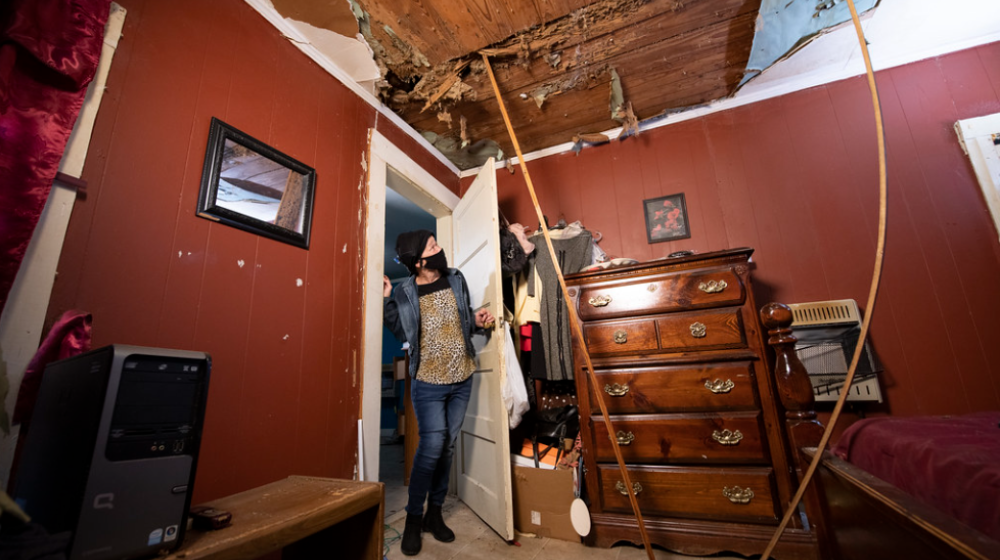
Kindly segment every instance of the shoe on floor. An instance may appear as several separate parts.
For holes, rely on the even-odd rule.
[[[413,556],[418,554],[421,549],[421,530],[423,519],[422,515],[407,514],[406,518],[404,531],[401,544],[401,552],[407,556]]]
[[[423,531],[432,533],[435,539],[441,542],[451,542],[455,540],[455,535],[453,531],[447,527],[443,519],[442,512],[442,506],[429,505],[423,520]]]

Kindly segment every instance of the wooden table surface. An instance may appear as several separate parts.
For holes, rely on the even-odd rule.
[[[190,529],[186,534],[182,546],[165,560],[187,560],[208,559],[219,560],[253,558],[295,543],[374,508],[373,520],[363,522],[371,530],[369,535],[357,534],[356,524],[352,529],[355,533],[355,538],[366,537],[377,550],[381,551],[384,487],[382,483],[298,476],[292,476],[286,479],[203,504],[232,513],[232,525],[223,529],[205,532]]]

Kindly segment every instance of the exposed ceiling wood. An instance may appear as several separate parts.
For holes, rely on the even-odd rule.
[[[629,103],[639,121],[730,96],[743,78],[751,47],[760,0],[417,0],[413,1],[357,0],[368,16],[360,23],[386,79],[379,93],[385,102],[419,132],[433,132],[454,146],[490,139],[498,143],[506,155],[513,151],[479,53],[488,52],[523,150],[528,152],[566,142],[580,134],[601,132],[622,125],[622,111],[613,118],[611,101],[613,73],[619,77],[624,110]]]
[[[567,64],[566,70],[555,70],[538,58],[526,69],[517,65],[501,65],[495,70],[523,150],[530,151],[570,140],[575,134],[604,131],[620,125],[611,119],[609,101],[611,76],[608,70],[614,67],[620,76],[625,96],[641,120],[672,110],[701,104],[730,95],[742,77],[753,32],[754,13],[742,13],[729,20],[697,27],[659,39],[652,35],[624,28],[601,39],[580,44],[582,50],[594,51],[583,62]],[[468,120],[468,134],[472,139],[493,138],[510,154],[512,149],[490,86],[481,75],[470,75],[465,81],[473,87],[475,101],[461,101],[448,110],[456,122],[461,115]],[[400,114],[418,130],[432,130],[440,134],[448,134],[447,124],[438,122],[435,116],[409,105]],[[539,108],[531,96],[534,90],[552,83],[568,86],[556,89]],[[618,47],[631,42],[640,44],[640,48]],[[632,33],[631,37],[615,38]]]
[[[421,52],[432,65],[463,56],[506,39],[519,32],[555,20],[594,1],[590,0],[417,0],[403,2],[380,0],[360,0],[359,4],[370,14],[372,22],[382,24],[372,29],[376,36],[389,37],[380,27],[387,24],[401,41]]]

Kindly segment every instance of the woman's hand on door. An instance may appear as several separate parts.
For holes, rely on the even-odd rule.
[[[475,320],[477,327],[484,328],[488,328],[492,327],[495,323],[495,318],[487,309],[483,308],[478,310],[475,314]]]

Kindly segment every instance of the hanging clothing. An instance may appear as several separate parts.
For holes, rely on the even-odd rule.
[[[547,250],[538,250],[534,270],[541,281],[544,298],[540,298],[540,320],[546,365],[543,379],[556,380],[570,380],[574,378],[571,347],[572,343],[571,330],[566,304],[550,254]],[[559,232],[560,236],[551,240],[558,263],[563,274],[575,273],[592,262],[593,237],[590,232],[574,223]],[[541,235],[536,235],[529,239],[537,245],[545,242]],[[532,377],[539,379],[538,374],[532,370]]]
[[[550,229],[549,234],[550,238],[554,240],[559,239],[568,239],[579,235],[586,230],[585,229],[579,220],[558,229]],[[540,240],[544,247],[544,236]]]
[[[534,370],[544,371],[544,363],[535,362],[544,362],[541,347],[541,336],[538,323],[529,323],[517,328],[520,356],[520,364],[526,386],[530,408],[533,410],[537,408],[536,394],[532,374]],[[532,334],[536,333],[537,338]]]
[[[540,323],[542,286],[541,280],[535,273],[535,262],[540,251],[536,251],[535,254],[530,255],[528,263],[524,270],[515,276],[516,282],[514,289],[514,319],[513,324],[517,327],[530,323]]]

